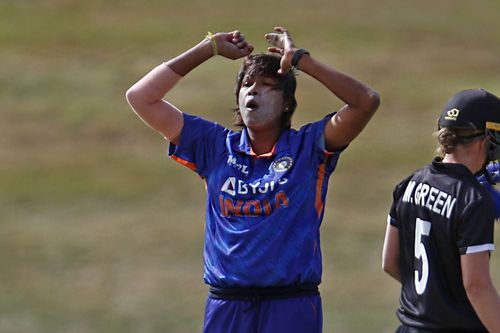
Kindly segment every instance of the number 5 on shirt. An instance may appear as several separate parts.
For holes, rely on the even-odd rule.
[[[414,253],[416,258],[422,260],[422,271],[420,275],[417,268],[415,271],[415,285],[416,291],[419,295],[423,294],[426,288],[427,283],[429,274],[429,266],[427,253],[422,238],[424,236],[429,236],[431,227],[431,223],[427,221],[416,218],[415,236],[415,240]]]

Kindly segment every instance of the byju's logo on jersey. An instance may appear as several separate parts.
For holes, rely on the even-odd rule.
[[[460,111],[458,109],[454,108],[455,109],[448,110],[445,117],[446,120],[457,120],[457,118],[459,114]]]
[[[285,178],[281,178],[278,180],[265,181],[261,179],[250,183],[245,182],[235,177],[228,177],[222,186],[221,191],[230,194],[231,196],[252,194],[255,195],[259,193],[264,194],[269,192],[273,192],[278,187],[287,183],[289,181]]]
[[[288,170],[292,167],[293,163],[292,157],[286,156],[281,158],[273,162],[272,167],[274,171],[282,173]]]

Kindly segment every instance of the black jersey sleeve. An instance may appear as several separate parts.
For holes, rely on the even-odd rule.
[[[413,174],[406,178],[397,185],[395,187],[392,194],[393,198],[392,204],[387,219],[387,223],[395,227],[399,228],[400,224],[399,217],[398,218],[397,208],[403,195],[406,188],[413,175]]]
[[[466,254],[494,250],[494,211],[491,203],[486,196],[482,195],[467,206],[466,206],[461,215],[457,230],[457,237],[456,239],[460,254]]]

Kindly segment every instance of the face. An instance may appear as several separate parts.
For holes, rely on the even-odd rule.
[[[255,130],[270,128],[279,128],[281,123],[281,118],[283,111],[283,94],[282,90],[276,89],[277,82],[274,78],[255,75],[251,76],[247,75],[243,78],[238,98],[240,114],[246,127],[250,129]]]
[[[489,139],[488,144],[488,160],[491,161],[500,160],[500,131],[499,131],[492,129],[487,129],[487,135]]]

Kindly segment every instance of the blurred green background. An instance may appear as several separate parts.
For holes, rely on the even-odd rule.
[[[209,30],[213,32],[240,29],[259,52],[266,50],[263,35],[277,25],[287,26],[299,47],[308,48],[315,57],[351,74],[375,88],[382,96],[382,106],[366,129],[343,155],[332,178],[322,230],[324,332],[392,332],[397,324],[394,311],[398,303],[398,285],[380,270],[382,241],[393,186],[406,175],[433,157],[435,120],[446,100],[459,89],[482,87],[500,94],[500,2],[459,0],[381,1],[284,0],[280,1],[118,0],[1,0],[0,11],[0,333],[57,333],[200,332],[207,289],[202,280],[202,250],[205,185],[193,172],[168,159],[164,139],[144,125],[126,105],[124,91],[154,66],[197,43]],[[230,126],[235,74],[241,62],[213,58],[183,79],[169,97],[181,109]],[[298,109],[293,120],[296,128],[342,106],[322,85],[299,73]],[[496,252],[491,258],[495,285],[500,289],[500,257]]]

